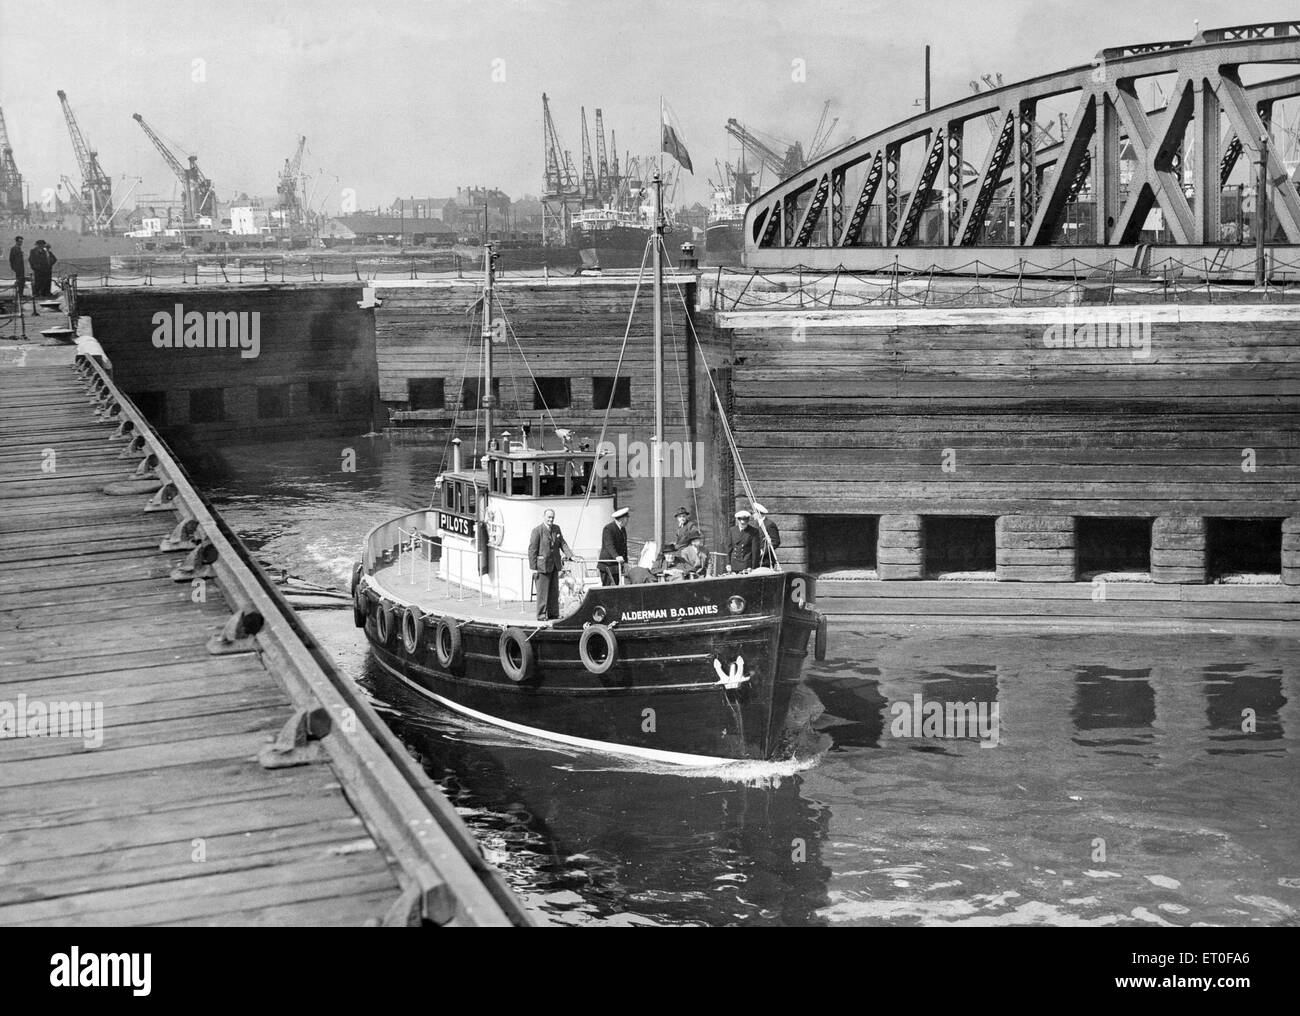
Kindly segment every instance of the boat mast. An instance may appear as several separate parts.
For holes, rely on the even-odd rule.
[[[482,329],[481,333],[484,350],[485,379],[482,400],[484,415],[485,439],[485,452],[490,447],[493,436],[493,359],[492,312],[494,269],[492,244],[488,240],[485,228],[484,245],[484,268],[485,280],[484,287]]]
[[[653,178],[654,200],[653,232],[651,238],[653,249],[654,288],[653,307],[654,359],[654,435],[652,441],[652,464],[654,484],[654,524],[653,537],[657,545],[661,548],[664,529],[664,484],[662,454],[664,431],[664,388],[663,365],[662,302],[663,267],[661,255],[662,223],[661,219],[662,181],[660,174],[656,172]]]

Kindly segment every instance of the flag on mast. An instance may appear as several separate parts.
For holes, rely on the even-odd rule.
[[[672,117],[666,104],[661,101],[662,134],[661,151],[670,155],[678,161],[681,166],[693,175],[693,166],[688,152],[682,140],[680,131],[674,124],[675,117]]]

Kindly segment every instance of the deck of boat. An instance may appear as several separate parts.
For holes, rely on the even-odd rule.
[[[424,562],[416,562],[413,569],[410,558],[379,566],[370,577],[382,589],[403,601],[415,604],[424,612],[461,621],[472,619],[509,625],[525,625],[529,627],[549,627],[552,622],[537,620],[536,615],[536,600],[502,600],[495,597],[486,585],[481,592],[477,587],[462,586],[437,577],[436,564],[427,572]]]

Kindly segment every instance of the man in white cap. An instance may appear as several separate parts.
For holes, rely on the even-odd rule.
[[[767,509],[761,504],[753,501],[752,508],[754,516],[754,524],[759,529],[760,549],[760,566],[774,568],[776,564],[775,549],[780,547],[780,535],[776,524],[768,518]],[[766,539],[762,536],[766,531]]]
[[[761,538],[758,533],[750,524],[751,512],[746,509],[739,509],[734,516],[736,526],[728,530],[727,550],[728,556],[727,571],[735,573],[747,572],[758,565]]]
[[[598,567],[603,587],[621,584],[621,578],[628,553],[626,527],[630,509],[623,507],[614,512],[611,521],[602,529],[602,542]]]

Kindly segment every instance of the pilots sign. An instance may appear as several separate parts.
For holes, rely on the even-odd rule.
[[[470,540],[473,536],[474,521],[467,517],[448,513],[444,511],[438,511],[438,526],[440,530],[446,533],[463,537]]]

